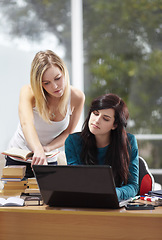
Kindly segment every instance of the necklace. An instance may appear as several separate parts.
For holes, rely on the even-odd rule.
[[[52,121],[55,117],[55,113],[53,112],[49,112],[51,120],[52,118]]]
[[[54,118],[55,118],[58,110],[58,106],[55,105],[57,104],[52,104],[48,106],[49,111],[49,115],[52,121]],[[54,107],[55,106],[57,107]]]

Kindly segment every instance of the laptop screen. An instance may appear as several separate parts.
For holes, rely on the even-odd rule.
[[[44,203],[50,206],[61,207],[73,207],[96,208],[119,208],[119,203],[117,198],[113,176],[111,167],[106,165],[102,166],[87,165],[67,166],[62,166],[38,165],[34,165],[33,168],[40,190]]]

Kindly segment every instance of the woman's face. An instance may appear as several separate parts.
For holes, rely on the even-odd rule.
[[[44,89],[45,89],[48,94],[54,97],[61,97],[63,95],[65,88],[65,81],[64,76],[62,72],[59,67],[55,66],[53,66],[49,68],[44,72],[42,79],[42,85]]]
[[[96,136],[99,135],[105,135],[109,136],[111,130],[113,130],[117,127],[114,126],[115,117],[115,113],[114,109],[113,109],[109,108],[111,109],[107,109],[97,110],[93,111],[90,116],[89,123],[88,122],[90,132]]]

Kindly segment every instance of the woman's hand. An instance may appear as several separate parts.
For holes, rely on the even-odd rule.
[[[32,160],[31,166],[34,165],[47,165],[48,163],[47,164],[47,159],[43,150],[42,151],[38,150],[40,151],[34,151],[34,154]]]
[[[50,146],[46,145],[47,146],[43,146],[43,148],[45,152],[49,152],[55,149],[51,149]]]

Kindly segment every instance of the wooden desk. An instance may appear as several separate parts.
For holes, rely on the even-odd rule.
[[[59,240],[80,240],[85,239],[97,240],[108,239],[112,240],[116,239],[133,240],[145,239],[162,240],[162,207],[158,207],[154,210],[132,211],[128,211],[123,208],[117,210],[99,209],[81,209],[51,208],[47,206],[39,206],[35,207],[29,206],[24,207],[6,208],[2,207],[0,209],[0,240],[24,240],[28,239],[33,240],[52,240],[50,239]]]

